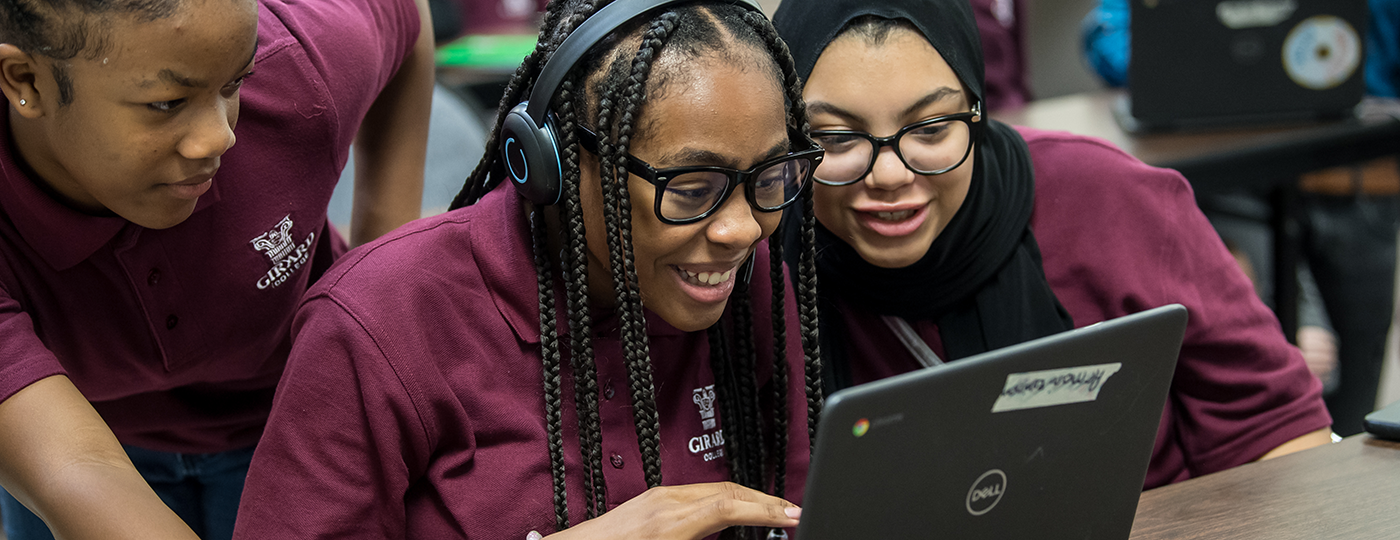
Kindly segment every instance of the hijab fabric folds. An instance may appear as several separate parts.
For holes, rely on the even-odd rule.
[[[973,178],[966,200],[921,260],[905,268],[880,268],[866,262],[851,246],[822,226],[817,231],[819,283],[824,300],[825,320],[838,318],[830,311],[841,301],[884,315],[894,315],[910,320],[932,320],[938,325],[947,357],[957,359],[1071,329],[1074,324],[1046,282],[1039,249],[1028,225],[1034,202],[1034,176],[1028,148],[1018,133],[1007,125],[986,119],[975,149]],[[981,101],[984,72],[979,38],[969,0],[791,0],[781,3],[773,22],[792,52],[802,78],[807,79],[821,53],[853,19],[866,15],[908,20],[934,46],[971,94],[969,102]],[[823,325],[823,351],[840,372],[844,355],[839,333],[828,320]]]

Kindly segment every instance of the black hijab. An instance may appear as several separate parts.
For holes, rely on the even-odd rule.
[[[817,239],[819,288],[823,297],[823,357],[838,370],[837,381],[843,383],[844,343],[834,324],[837,299],[883,315],[893,315],[912,320],[932,320],[938,324],[948,359],[957,359],[1071,329],[1073,322],[1046,282],[1039,249],[1028,225],[1034,202],[1034,174],[1027,145],[1017,132],[1001,122],[987,120],[975,148],[973,177],[967,198],[922,259],[907,267],[889,270],[867,263],[851,246],[818,224]],[[791,50],[801,77],[808,77],[822,51],[856,18],[867,15],[906,20],[915,26],[949,64],[976,103],[983,96],[984,68],[976,23],[968,0],[789,0],[781,3],[773,23]]]

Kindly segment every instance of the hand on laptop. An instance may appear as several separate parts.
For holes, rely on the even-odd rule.
[[[800,508],[785,500],[729,482],[653,487],[601,516],[547,537],[554,540],[597,538],[701,539],[731,526],[753,526],[791,528],[798,524]]]

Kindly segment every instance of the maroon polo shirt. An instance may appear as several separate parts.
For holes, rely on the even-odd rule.
[[[1145,482],[1150,488],[1244,464],[1291,439],[1331,425],[1318,380],[1310,374],[1297,348],[1287,342],[1274,315],[1262,302],[1197,206],[1190,186],[1176,171],[1150,167],[1103,141],[1064,133],[1017,128],[1028,143],[1035,170],[1035,203],[1030,225],[1042,253],[1046,278],[1078,327],[1177,302],[1189,308],[1189,322]],[[847,305],[840,315],[847,325],[855,382],[866,382],[920,368],[881,319]],[[945,355],[937,326],[928,321],[909,321],[940,357]]]
[[[295,343],[265,435],[256,452],[244,492],[235,537],[249,539],[290,538],[524,538],[529,531],[552,532],[555,514],[544,412],[536,277],[519,197],[504,184],[474,206],[415,222],[346,256],[308,294],[294,325]],[[721,445],[725,424],[714,402],[706,332],[681,332],[648,311],[647,324],[660,426],[663,482],[668,485],[720,481],[729,478]],[[616,320],[604,318],[594,330],[608,508],[630,500],[646,489]],[[799,331],[791,289],[787,293],[790,435],[787,468],[787,499],[800,501],[809,454]],[[581,464],[571,370],[564,368],[563,439],[571,517],[576,524],[583,515]],[[770,284],[761,270],[752,281],[759,386],[769,383],[771,368]],[[759,246],[757,268],[767,268],[766,245]]]
[[[368,107],[412,48],[420,21],[412,1],[320,0],[313,2],[261,0],[255,73],[242,88],[236,145],[223,156],[221,168],[189,220],[166,230],[149,230],[117,217],[90,216],[70,209],[47,195],[18,163],[6,114],[0,116],[0,251],[6,264],[0,265],[0,400],[42,378],[66,372],[124,444],[172,452],[215,452],[254,445],[260,434],[288,351],[291,317],[306,287],[345,247],[327,225],[326,208],[356,131]]]

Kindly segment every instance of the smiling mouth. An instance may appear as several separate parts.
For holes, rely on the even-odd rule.
[[[895,212],[870,212],[868,213],[879,219],[886,221],[902,221],[914,215],[918,209],[911,209]]]
[[[693,285],[705,287],[711,287],[719,285],[728,281],[733,273],[733,269],[722,272],[691,272],[687,270],[678,268],[683,278],[689,283]]]

